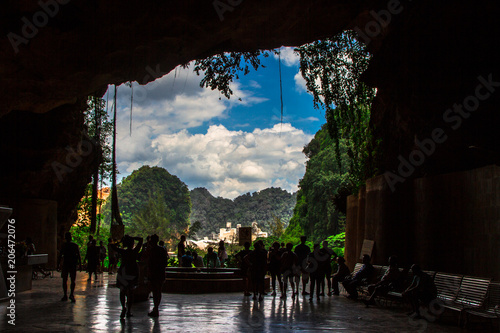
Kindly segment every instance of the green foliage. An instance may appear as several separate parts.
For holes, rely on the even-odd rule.
[[[101,148],[101,152],[99,168],[99,173],[103,179],[107,179],[111,174],[112,167],[111,158],[111,148],[109,139],[112,133],[113,125],[109,118],[106,108],[106,103],[103,98],[93,96],[89,96],[87,102],[88,109],[85,112],[85,123],[89,137],[98,142]]]
[[[191,202],[187,186],[177,177],[169,173],[166,169],[158,167],[143,166],[124,179],[121,184],[117,187],[119,205],[124,224],[131,233],[139,230],[141,223],[145,223],[145,220],[150,218],[158,223],[157,226],[166,224],[168,219],[169,230],[173,236],[178,238],[180,233],[186,231],[189,225],[189,216],[191,209]],[[103,209],[105,217],[105,221],[109,224],[111,216],[111,203],[109,199]],[[157,214],[163,214],[164,221],[159,219],[161,218],[148,215],[147,208],[148,205]],[[159,203],[160,199],[164,201],[164,205]],[[138,225],[134,226],[136,222]]]
[[[345,232],[343,232],[336,235],[333,235],[326,238],[328,242],[328,247],[332,248],[337,255],[343,257],[344,255],[345,234]]]
[[[229,99],[233,92],[230,88],[230,84],[233,80],[233,78],[239,79],[239,73],[243,72],[246,76],[250,71],[249,65],[256,70],[261,66],[259,56],[263,55],[265,57],[269,56],[267,52],[263,52],[259,51],[247,52],[235,52],[223,53],[212,56],[205,59],[196,60],[194,70],[199,76],[201,72],[204,72],[204,76],[200,83],[200,87],[209,87],[213,90],[217,89],[224,94],[225,97]]]
[[[87,249],[87,245],[90,233],[90,227],[87,225],[73,225],[70,229],[73,238],[73,242],[74,242],[79,246],[82,262],[85,257]],[[99,235],[93,235],[94,239],[96,239],[98,247],[102,240],[107,247],[108,240],[110,237],[110,232],[109,228],[101,227]]]
[[[328,134],[326,124],[316,134],[309,144],[304,147],[304,151],[310,157],[306,165],[306,172],[303,178],[299,182],[299,190],[297,194],[297,201],[294,210],[294,215],[290,221],[290,225],[285,232],[285,235],[289,235],[294,229],[300,227],[304,234],[316,242],[323,238],[325,235],[336,234],[342,231],[343,217],[342,213],[335,204],[340,189],[350,184],[350,173],[339,167],[338,163],[335,162],[336,150],[332,139]],[[347,159],[345,152],[344,140],[341,141],[342,158]]]
[[[275,237],[280,238],[284,232],[284,224],[281,218],[274,216],[273,221],[270,226],[271,235]]]
[[[173,214],[167,205],[165,199],[161,193],[156,192],[153,197],[150,193],[149,199],[143,207],[139,211],[137,214],[133,215],[131,224],[129,226],[129,233],[133,236],[138,236],[144,239],[149,235],[157,234],[160,240],[170,240],[173,234],[180,232],[173,229],[176,227],[171,224],[172,216]]]
[[[353,191],[363,184],[365,179],[375,174],[374,159],[374,153],[376,149],[369,124],[371,104],[377,90],[367,86],[358,79],[367,68],[371,57],[367,50],[365,45],[356,39],[356,33],[352,31],[344,31],[334,37],[304,45],[296,49],[300,57],[300,68],[308,90],[312,93],[314,100],[314,106],[318,108],[323,107],[326,111],[328,130],[335,147],[335,156],[340,169],[342,161],[347,162],[350,170]],[[309,157],[317,152],[318,145],[314,142],[303,152]],[[347,159],[342,158],[341,143],[342,140],[349,158]]]

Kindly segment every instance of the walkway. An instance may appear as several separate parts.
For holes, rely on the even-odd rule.
[[[238,293],[193,295],[164,294],[159,319],[153,319],[146,316],[152,301],[136,303],[133,309],[133,317],[120,321],[119,291],[114,286],[114,275],[108,280],[108,274],[100,275],[98,282],[87,283],[85,274],[79,272],[76,290],[76,303],[60,301],[61,295],[61,277],[33,281],[33,290],[16,295],[16,324],[15,328],[7,323],[6,310],[7,303],[0,303],[0,332],[134,332],[163,332],[167,331],[182,332],[291,332],[295,331],[312,332],[337,331],[348,332],[466,332],[451,325],[430,323],[409,320],[402,309],[372,308],[366,309],[361,302],[354,302],[342,297],[323,297],[319,302],[315,300],[311,303],[302,298],[293,301],[289,295],[285,302],[267,295],[262,303],[256,302]]]

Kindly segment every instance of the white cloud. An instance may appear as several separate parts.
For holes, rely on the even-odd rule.
[[[130,144],[127,140],[123,141],[125,148],[119,141],[120,151],[120,169],[128,173],[144,164],[156,165],[164,167],[171,173],[176,175],[191,188],[201,186],[206,187],[213,195],[232,198],[247,192],[257,191],[272,186],[279,186],[289,191],[296,191],[298,180],[304,175],[306,159],[302,152],[303,146],[311,141],[312,137],[286,123],[281,125],[277,124],[270,128],[255,129],[251,132],[237,131],[231,131],[221,125],[211,125],[205,134],[191,134],[185,129],[174,133],[162,134],[151,140],[146,136],[142,136],[141,143]],[[133,157],[142,156],[141,161],[131,160],[124,160],[123,156]]]
[[[281,47],[280,50],[281,54],[281,58],[282,64],[288,67],[298,66],[300,62],[300,58],[294,51],[295,47]],[[278,60],[279,56],[273,52],[273,54],[272,52],[274,58]]]
[[[296,73],[294,77],[296,91],[301,92],[299,93],[305,92],[309,93],[306,86],[306,82],[302,75],[301,76],[301,72],[300,71]]]
[[[229,100],[222,97],[219,92],[198,87],[200,79],[188,69],[178,69],[153,82],[153,88],[149,85],[142,87],[134,84],[134,95],[132,131],[130,136],[130,87],[120,86],[118,90],[118,120],[117,125],[118,139],[117,150],[118,166],[123,178],[143,165],[161,166],[184,181],[191,189],[197,187],[206,187],[213,195],[232,198],[247,192],[257,191],[271,186],[280,187],[289,191],[296,191],[298,180],[304,176],[306,158],[302,152],[303,146],[309,142],[313,137],[294,127],[289,123],[277,124],[263,124],[264,128],[252,128],[249,124],[243,123],[234,127],[242,130],[229,130],[221,125],[212,125],[203,133],[193,134],[189,131],[202,125],[219,124],[218,120],[229,117],[231,108],[238,106],[249,106],[261,103],[266,100],[245,89],[237,82],[231,85],[235,95]],[[259,84],[250,82],[249,87],[257,89]]]

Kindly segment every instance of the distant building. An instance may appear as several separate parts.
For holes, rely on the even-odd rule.
[[[223,240],[229,243],[234,243],[238,242],[238,229],[241,228],[241,224],[237,224],[236,228],[231,228],[232,222],[226,222],[226,228],[221,228],[218,236],[218,240]],[[257,222],[253,221],[252,224],[252,241],[256,240],[258,237],[262,237],[267,238],[269,233],[263,232],[258,226]]]

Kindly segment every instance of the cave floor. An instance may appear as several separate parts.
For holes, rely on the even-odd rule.
[[[365,308],[364,303],[350,300],[342,296],[323,297],[310,303],[308,299],[300,297],[294,301],[289,294],[286,301],[267,295],[261,303],[237,293],[191,295],[163,294],[159,319],[148,318],[147,313],[152,305],[152,300],[135,303],[132,311],[133,317],[120,320],[119,290],[114,286],[115,275],[100,274],[98,281],[87,282],[85,273],[78,273],[75,293],[76,303],[60,301],[62,295],[60,274],[56,272],[55,277],[32,281],[34,289],[16,294],[16,327],[8,324],[6,314],[8,302],[0,303],[0,332],[28,331],[33,332],[161,332],[165,331],[184,332],[318,332],[331,331],[354,332],[479,332],[500,331],[486,324],[481,324],[465,330],[456,327],[455,317],[449,316],[448,320],[441,319],[438,323],[423,320],[415,321],[406,316],[408,309],[396,306],[390,307],[385,306]]]

